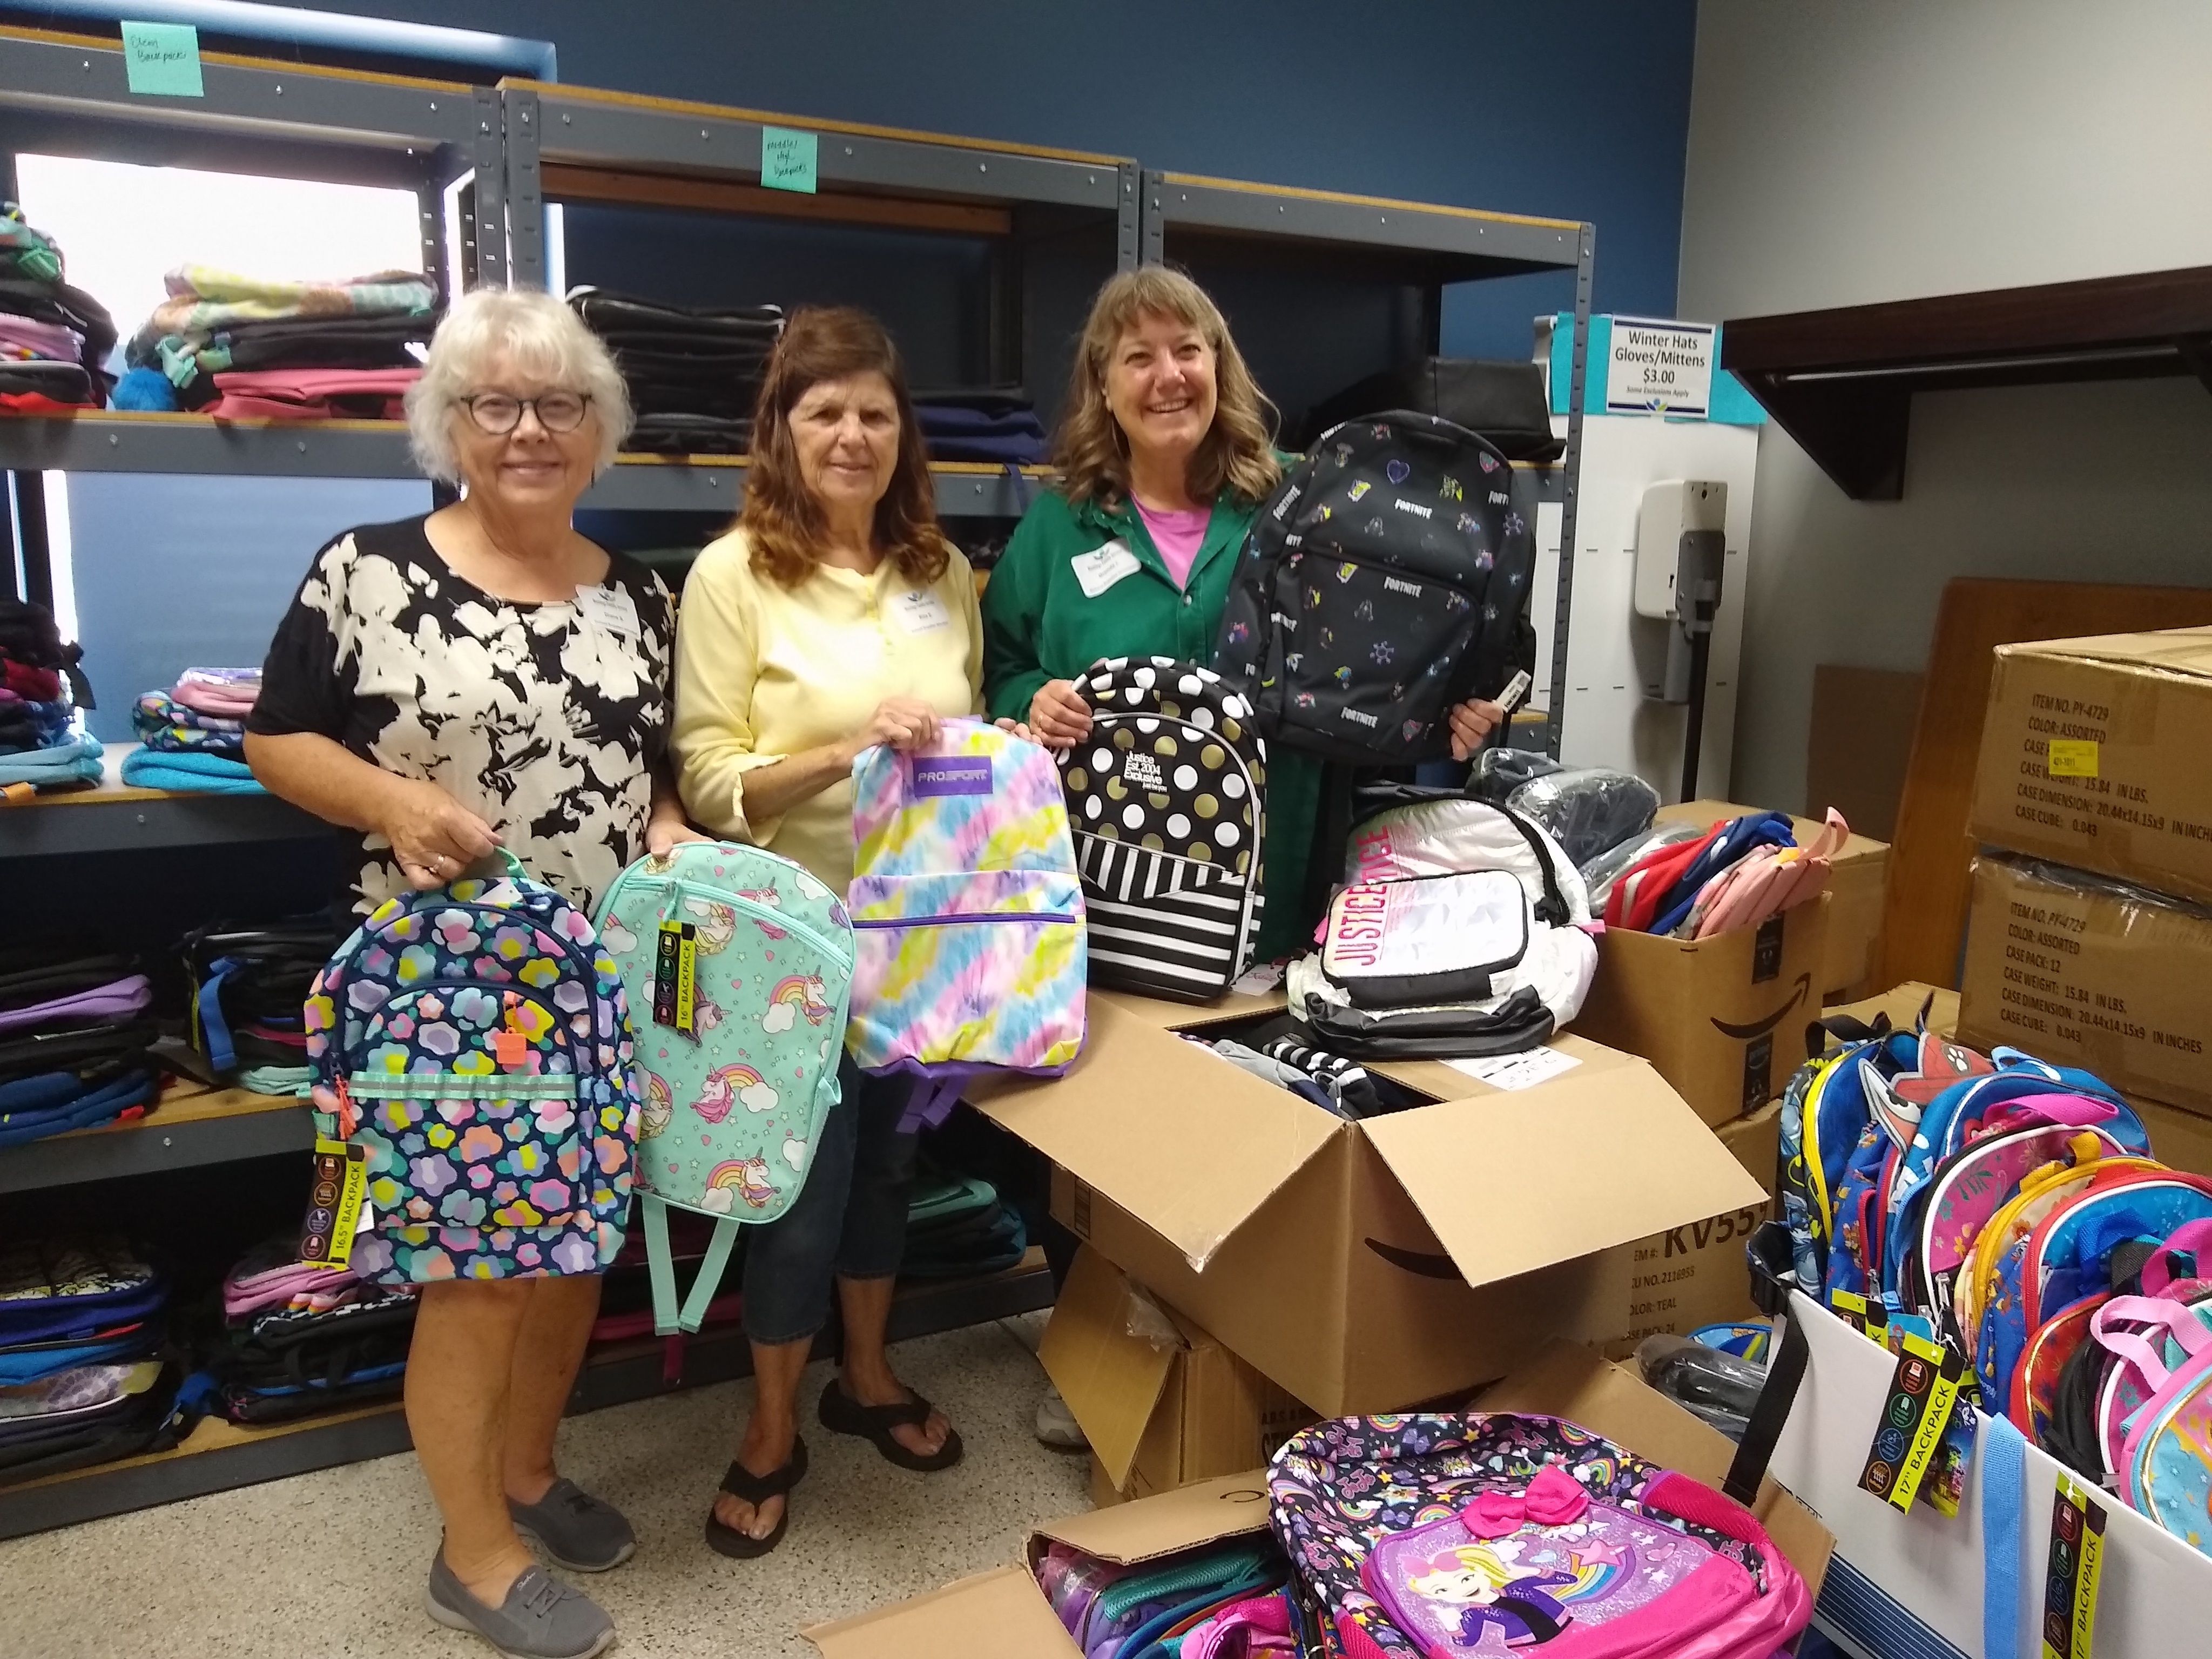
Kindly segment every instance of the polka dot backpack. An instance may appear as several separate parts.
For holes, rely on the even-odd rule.
[[[1059,763],[1090,920],[1091,981],[1099,986],[1194,1003],[1218,1000],[1250,964],[1260,926],[1266,750],[1245,700],[1212,671],[1164,657],[1103,659],[1077,684],[1094,713],[1091,738],[1060,757]]]
[[[634,863],[607,889],[596,919],[600,939],[622,972],[637,1044],[635,1072],[642,1105],[637,1179],[657,1333],[664,1335],[700,1329],[742,1226],[775,1221],[799,1195],[822,1123],[841,1097],[838,1077],[854,961],[854,935],[840,896],[795,862],[748,845],[701,842]],[[679,1308],[666,1212],[671,1206],[713,1218],[713,1237],[689,1295]]]
[[[336,951],[313,984],[303,1011],[314,1104],[328,1127],[365,1154],[369,1225],[354,1242],[349,1265],[363,1277],[388,1284],[603,1272],[618,1251],[631,1198],[637,1108],[631,1081],[631,1045],[622,981],[586,915],[504,854],[507,872],[387,899]]]

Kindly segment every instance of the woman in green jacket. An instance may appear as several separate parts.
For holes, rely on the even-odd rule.
[[[1058,487],[1040,495],[1024,516],[982,594],[986,697],[991,716],[1025,720],[1043,742],[1064,748],[1088,736],[1091,712],[1072,683],[1100,658],[1155,654],[1210,665],[1231,574],[1250,522],[1282,475],[1271,441],[1272,406],[1255,385],[1217,306],[1188,276],[1156,265],[1117,274],[1099,290],[1081,339],[1057,442]],[[1268,896],[1258,949],[1263,961],[1308,949],[1314,920],[1304,902],[1319,804],[1321,763],[1302,753],[1270,752],[1262,883]],[[1493,704],[1473,701],[1451,711],[1454,755],[1463,760],[1480,746],[1499,717]]]

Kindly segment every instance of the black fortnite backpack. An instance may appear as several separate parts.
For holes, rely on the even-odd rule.
[[[1213,666],[1252,703],[1261,731],[1270,743],[1355,764],[1407,765],[1449,754],[1448,708],[1466,699],[1501,690],[1524,648],[1524,621],[1534,561],[1532,529],[1510,501],[1510,466],[1493,444],[1438,417],[1397,410],[1344,423],[1328,432],[1288,475],[1254,522],[1231,584]]]

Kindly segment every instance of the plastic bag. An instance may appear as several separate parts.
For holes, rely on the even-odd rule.
[[[1504,803],[1547,830],[1578,866],[1650,830],[1661,803],[1657,791],[1639,777],[1608,768],[1565,769],[1534,778],[1516,788]]]
[[[1661,1333],[1644,1339],[1636,1350],[1635,1360],[1645,1382],[1732,1438],[1740,1440],[1767,1376],[1764,1367],[1685,1337]]]
[[[1619,878],[1647,854],[1662,847],[1698,839],[1709,832],[1711,825],[1686,822],[1675,822],[1662,824],[1643,835],[1632,836],[1579,866],[1589,895],[1593,915],[1602,915]]]

